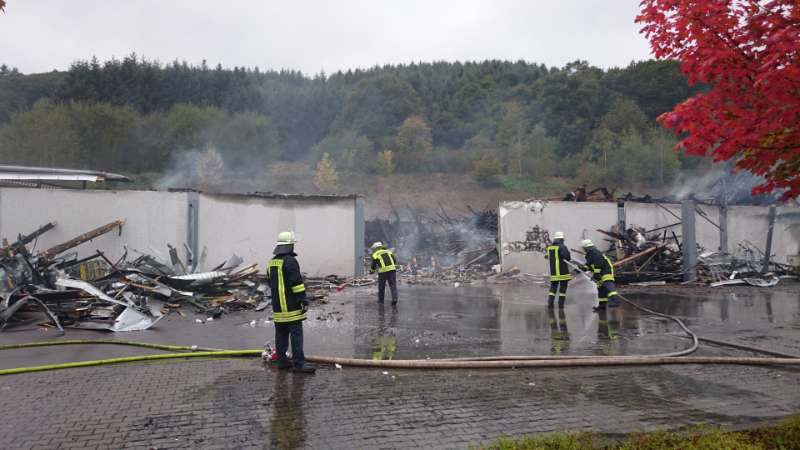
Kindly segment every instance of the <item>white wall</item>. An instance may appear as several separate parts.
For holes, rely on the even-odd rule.
[[[295,248],[302,271],[314,276],[334,274],[353,275],[355,268],[355,225],[354,198],[298,199],[264,198],[244,196],[201,194],[199,211],[199,247],[208,246],[207,266],[217,265],[235,253],[244,259],[246,264],[258,263],[261,270],[272,255],[277,235],[281,230],[294,230],[299,240]]]
[[[545,273],[548,269],[542,253],[512,251],[509,242],[524,241],[528,230],[537,225],[552,234],[557,231],[563,231],[566,235],[566,244],[571,248],[580,249],[580,239],[591,239],[605,248],[607,236],[596,231],[597,229],[608,230],[617,223],[617,204],[612,202],[582,202],[534,201],[530,202],[501,202],[498,215],[501,244],[501,260],[504,270],[515,266],[527,273]],[[764,251],[768,224],[768,206],[730,206],[728,210],[728,240],[729,252],[735,253],[738,243],[748,240]],[[787,263],[787,256],[800,254],[800,208],[789,206],[777,207],[772,249],[776,262]],[[656,204],[628,202],[625,206],[626,224],[652,229],[676,223],[681,221]],[[716,251],[719,247],[719,229],[696,214],[695,218],[697,243],[707,250]],[[713,223],[719,224],[719,207],[699,205]],[[681,217],[681,204],[663,205],[677,216]],[[675,232],[680,240],[681,229],[680,225],[668,229]]]
[[[36,245],[36,250],[43,250],[54,245],[59,244],[107,223],[123,218],[128,222],[123,226],[121,236],[116,230],[74,248],[82,256],[90,255],[98,249],[105,252],[111,260],[119,258],[124,251],[124,245],[146,252],[158,251],[164,256],[168,255],[166,244],[182,246],[187,232],[186,193],[146,191],[64,190],[30,189],[24,188],[1,188],[0,193],[0,236],[13,242],[20,233],[27,234],[53,220],[59,224],[40,238]]]
[[[19,188],[0,188],[0,236],[13,242],[20,233],[26,234],[51,221],[57,221],[59,225],[42,236],[35,246],[38,251],[66,241],[97,227],[118,219],[126,219],[121,235],[114,231],[76,248],[81,256],[87,256],[99,249],[114,260],[123,254],[123,245],[168,259],[167,243],[177,247],[181,256],[185,260],[183,245],[189,241],[189,198],[196,195],[198,199],[198,248],[208,247],[207,263],[198,270],[206,270],[226,260],[234,253],[242,257],[247,264],[258,263],[261,272],[272,253],[278,232],[284,229],[294,229],[300,238],[297,248],[302,270],[311,275],[354,275],[356,266],[356,217],[356,197],[322,197],[290,196],[258,197],[242,195],[218,195],[181,192],[86,190],[54,190]]]

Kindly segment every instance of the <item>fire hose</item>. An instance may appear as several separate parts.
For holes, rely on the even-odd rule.
[[[579,358],[566,356],[560,357],[549,357],[535,356],[517,360],[493,360],[479,359],[451,360],[445,359],[403,360],[377,360],[307,355],[306,360],[313,363],[336,364],[358,367],[409,369],[490,369],[574,367],[628,366],[687,364],[733,364],[756,365],[800,365],[800,358],[719,357],[698,357],[620,356],[611,357],[595,356]],[[189,349],[182,352],[103,359],[7,369],[0,370],[0,376],[72,368],[97,366],[122,363],[187,358],[261,357],[264,351],[260,349],[201,351],[190,351],[194,347],[176,346],[159,346],[163,347],[182,347]],[[38,346],[54,345],[97,344],[92,339],[83,341],[48,341],[23,345],[0,346],[0,350]],[[140,343],[125,341],[124,345],[154,348],[158,344]],[[113,341],[103,343],[118,343]]]
[[[693,342],[691,347],[680,351],[655,355],[635,356],[590,356],[586,355],[564,356],[532,355],[400,360],[378,360],[310,355],[306,355],[306,360],[313,363],[336,364],[344,366],[403,369],[487,369],[621,366],[689,364],[795,365],[800,365],[800,357],[770,350],[697,336],[679,318],[648,309],[618,294],[622,301],[641,311],[675,321]],[[6,369],[0,370],[0,376],[72,368],[96,366],[132,362],[187,358],[261,357],[265,351],[258,349],[229,350],[191,346],[167,345],[133,341],[113,340],[62,340],[0,345],[0,350],[4,350],[61,345],[123,345],[175,352],[173,353],[134,356]],[[685,356],[697,350],[700,340],[717,345],[726,346],[757,353],[769,354],[774,357],[695,357]]]

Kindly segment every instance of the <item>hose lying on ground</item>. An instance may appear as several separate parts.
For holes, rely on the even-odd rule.
[[[73,362],[7,369],[0,370],[0,376],[7,375],[72,368],[96,366],[121,363],[181,358],[198,357],[222,357],[261,356],[263,350],[229,350],[225,351],[198,352],[188,353],[174,353],[124,357],[114,358],[99,360]]]
[[[430,360],[377,360],[315,356],[308,355],[305,360],[316,363],[339,364],[345,366],[403,369],[489,369],[575,367],[628,366],[687,364],[734,364],[757,365],[800,365],[800,358],[711,357],[597,357],[593,359],[562,359],[506,361],[452,361]],[[0,370],[0,376],[62,369],[105,365],[132,362],[187,358],[230,357],[261,357],[262,349],[254,350],[232,350],[224,351],[162,354],[126,357],[35,366]]]
[[[52,341],[42,341],[26,343],[0,345],[0,350],[17,349],[38,347],[49,346],[90,344],[92,345],[103,344],[130,346],[178,352],[183,351],[189,351],[193,352],[198,351],[206,352],[221,351],[225,351],[225,349],[209,348],[194,346],[184,346],[157,344],[144,342],[120,340],[56,340]]]
[[[677,352],[645,356],[590,356],[586,355],[564,356],[500,356],[412,360],[377,360],[307,355],[306,360],[313,363],[334,364],[361,367],[407,369],[462,369],[556,367],[627,366],[680,364],[736,364],[759,365],[800,365],[800,357],[739,344],[699,337],[678,318],[643,307],[619,295],[621,300],[641,311],[675,321],[694,343],[691,347]],[[130,341],[106,340],[64,340],[0,345],[0,350],[15,349],[57,345],[104,344],[133,346],[160,350],[180,352],[173,353],[115,358],[27,367],[0,370],[0,376],[41,371],[142,361],[204,357],[260,357],[263,350],[226,350],[186,346],[167,345]],[[740,349],[780,356],[771,358],[737,357],[686,357],[699,347],[699,340]]]

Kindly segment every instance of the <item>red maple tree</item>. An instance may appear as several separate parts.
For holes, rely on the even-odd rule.
[[[676,147],[691,155],[712,155],[717,162],[733,160],[737,169],[743,169],[765,177],[765,182],[752,190],[755,195],[783,188],[783,199],[797,198],[800,193],[800,1],[792,0],[641,0],[641,14],[635,20],[644,26],[641,31],[650,41],[653,54],[658,58],[671,58],[681,61],[681,69],[691,84],[702,83],[710,88],[690,98],[658,118],[659,123],[684,137]]]

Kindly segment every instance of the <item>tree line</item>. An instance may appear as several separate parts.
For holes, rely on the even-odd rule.
[[[443,62],[385,66],[308,76],[296,71],[263,71],[253,68],[194,65],[177,61],[166,65],[132,55],[122,59],[77,61],[66,71],[27,75],[0,65],[0,156],[5,163],[90,168],[131,173],[164,171],[180,152],[213,148],[222,156],[226,167],[255,174],[274,163],[324,163],[340,172],[368,173],[464,172],[485,184],[511,184],[551,177],[570,177],[593,183],[659,186],[697,163],[670,150],[677,140],[657,127],[654,119],[703,87],[690,88],[674,61],[646,61],[604,70],[580,60],[559,68],[519,61]]]

